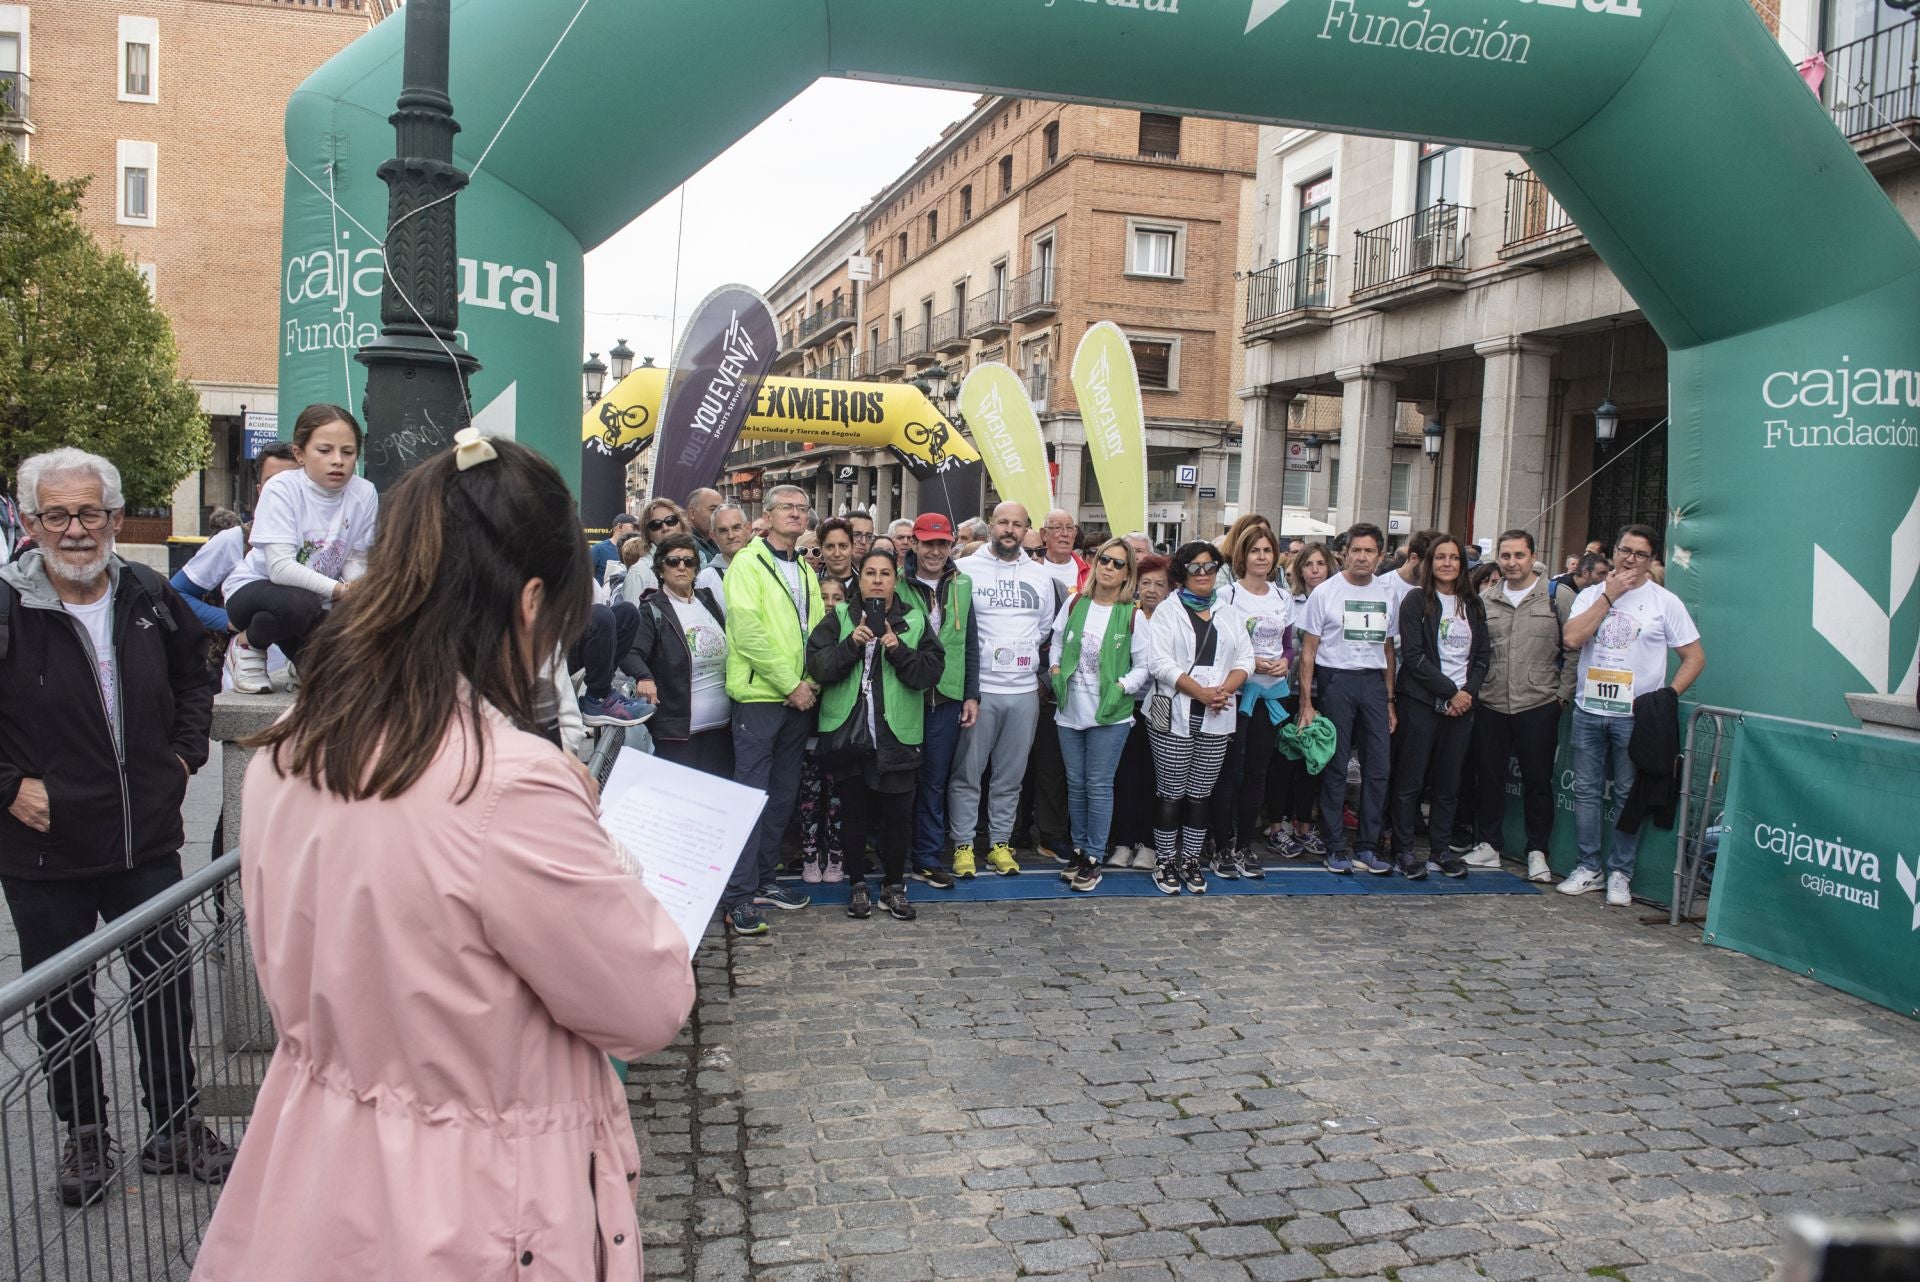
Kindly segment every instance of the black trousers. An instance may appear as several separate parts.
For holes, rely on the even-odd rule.
[[[621,600],[610,606],[596,604],[592,607],[589,625],[568,655],[569,669],[584,669],[586,692],[589,698],[604,698],[611,690],[617,660],[631,648],[638,631],[640,619],[637,606]]]
[[[277,645],[289,659],[297,662],[305,643],[322,621],[325,613],[325,599],[306,589],[257,580],[240,588],[226,603],[230,624],[234,629],[245,633],[249,646],[262,650]]]
[[[1476,805],[1479,839],[1500,850],[1503,844],[1506,791],[1510,759],[1517,758],[1521,777],[1524,824],[1528,851],[1547,851],[1555,816],[1552,788],[1561,706],[1556,700],[1513,714],[1498,713],[1481,706],[1476,713],[1478,788]]]
[[[734,771],[733,741],[728,727],[721,727],[693,734],[686,740],[669,740],[656,738],[654,742],[655,754],[661,758],[715,776],[731,779]]]
[[[910,775],[904,791],[884,791],[868,784],[857,765],[832,781],[832,787],[841,802],[844,840],[844,869],[850,883],[864,880],[869,873],[868,844],[870,838],[880,859],[884,885],[904,885],[907,857],[912,838],[917,776]]]
[[[197,1095],[192,1053],[193,991],[186,936],[176,920],[170,918],[130,943],[125,958],[134,981],[133,1024],[143,1102],[155,1132],[177,1132],[197,1107]],[[22,970],[26,972],[93,932],[98,924],[121,917],[182,880],[178,854],[127,870],[75,880],[43,881],[6,877],[0,881],[20,941]],[[65,1126],[106,1124],[107,1100],[92,1027],[95,1007],[91,975],[81,975],[35,1006],[35,1037],[42,1051],[53,1112]]]
[[[1025,831],[1033,845],[1043,845],[1063,855],[1071,848],[1071,825],[1067,802],[1066,770],[1052,704],[1042,704],[1029,754],[1020,818],[1026,823],[1016,823],[1016,831]]]
[[[1153,846],[1154,801],[1157,794],[1155,770],[1144,716],[1137,714],[1123,751],[1115,780],[1113,817],[1110,832],[1110,843],[1115,846]],[[1105,852],[1085,852],[1102,858]]]
[[[1232,741],[1211,804],[1210,823],[1215,854],[1252,847],[1260,833],[1257,821],[1264,808],[1270,815],[1278,812],[1267,804],[1268,771],[1274,757],[1279,727],[1272,722],[1264,704],[1256,704],[1251,714],[1238,715]]]
[[[1396,853],[1403,858],[1414,852],[1413,834],[1422,794],[1431,789],[1430,839],[1436,857],[1445,851],[1452,831],[1462,769],[1472,730],[1473,712],[1451,718],[1436,711],[1428,697],[1402,695],[1396,699],[1398,752],[1392,782],[1391,811]]]

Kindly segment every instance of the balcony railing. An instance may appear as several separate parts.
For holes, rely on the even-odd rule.
[[[1828,69],[1822,89],[1837,127],[1851,139],[1903,122],[1920,119],[1920,17],[1900,25],[1879,31],[1824,53]]]
[[[1505,222],[1501,251],[1503,255],[1551,237],[1578,230],[1572,219],[1539,178],[1530,171],[1507,174]]]
[[[1007,316],[1008,291],[1003,289],[993,289],[967,302],[964,331],[968,336],[979,337],[1010,328]]]
[[[29,100],[30,80],[27,73],[16,71],[0,71],[0,121],[13,122],[29,122]]]
[[[1443,202],[1380,227],[1357,233],[1354,294],[1391,289],[1433,272],[1457,273],[1467,269],[1467,208]]]
[[[870,378],[880,378],[890,371],[901,367],[897,341],[889,339],[868,350],[862,358],[863,376]]]
[[[1055,297],[1055,273],[1050,269],[1037,269],[1014,279],[1009,288],[1010,296],[1008,315],[1012,320],[1023,320],[1057,311]]]
[[[804,378],[827,381],[850,381],[855,377],[856,357],[845,357],[831,361],[822,363],[804,374]]]
[[[904,331],[900,341],[900,357],[905,360],[929,359],[930,355],[928,344],[928,325],[918,325]]]
[[[838,332],[856,321],[855,310],[849,298],[844,295],[832,300],[830,304],[818,309],[800,321],[798,336],[801,346],[809,346]]]
[[[1245,325],[1249,328],[1293,312],[1330,307],[1333,255],[1323,251],[1312,251],[1283,263],[1277,263],[1248,275]]]
[[[935,317],[932,322],[930,346],[937,352],[946,353],[965,350],[969,345],[970,341],[963,329],[962,321],[965,311],[961,308],[956,308]]]

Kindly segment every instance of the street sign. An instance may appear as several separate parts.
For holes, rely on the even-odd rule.
[[[1198,487],[1198,497],[1203,500],[1217,499],[1217,487],[1208,486]]]
[[[854,480],[856,469],[852,466],[842,466],[836,469],[836,475],[835,479],[840,482],[850,482]]]
[[[1388,519],[1388,535],[1406,535],[1412,533],[1412,524],[1410,516],[1406,514],[1394,514],[1390,513]]]
[[[873,278],[873,261],[870,256],[858,255],[852,255],[847,261],[849,281],[860,282],[870,282]]]
[[[1199,469],[1197,465],[1177,465],[1177,486],[1184,488],[1192,488],[1197,487]]]
[[[277,413],[248,411],[243,415],[243,456],[247,459],[257,458],[262,450],[278,441]]]
[[[1319,472],[1320,468],[1318,460],[1309,461],[1304,442],[1299,440],[1288,440],[1286,447],[1285,471]]]

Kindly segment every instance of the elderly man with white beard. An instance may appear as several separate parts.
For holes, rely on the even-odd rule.
[[[113,551],[125,509],[120,474],[111,461],[64,447],[30,458],[17,469],[18,505],[37,547],[0,569],[0,881],[20,942],[25,971],[181,881],[181,810],[188,777],[206,761],[213,694],[206,633],[184,599],[156,571],[121,560]],[[171,921],[131,943],[126,960],[139,986],[133,1013],[141,1090],[152,1129],[140,1147],[139,1167],[149,1174],[181,1173],[210,1184],[223,1180],[234,1154],[197,1114],[190,969],[175,960],[187,950],[181,929]],[[54,1112],[69,1132],[55,1185],[66,1205],[87,1205],[128,1180],[116,1177],[101,1068],[85,1028],[94,1011],[90,981],[83,976],[41,1003],[34,1015]]]

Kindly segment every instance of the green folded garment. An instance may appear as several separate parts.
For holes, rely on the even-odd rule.
[[[1290,721],[1280,730],[1276,746],[1280,754],[1292,760],[1304,759],[1310,774],[1320,774],[1333,755],[1337,744],[1337,730],[1326,716],[1319,716],[1302,731],[1297,721]]]

